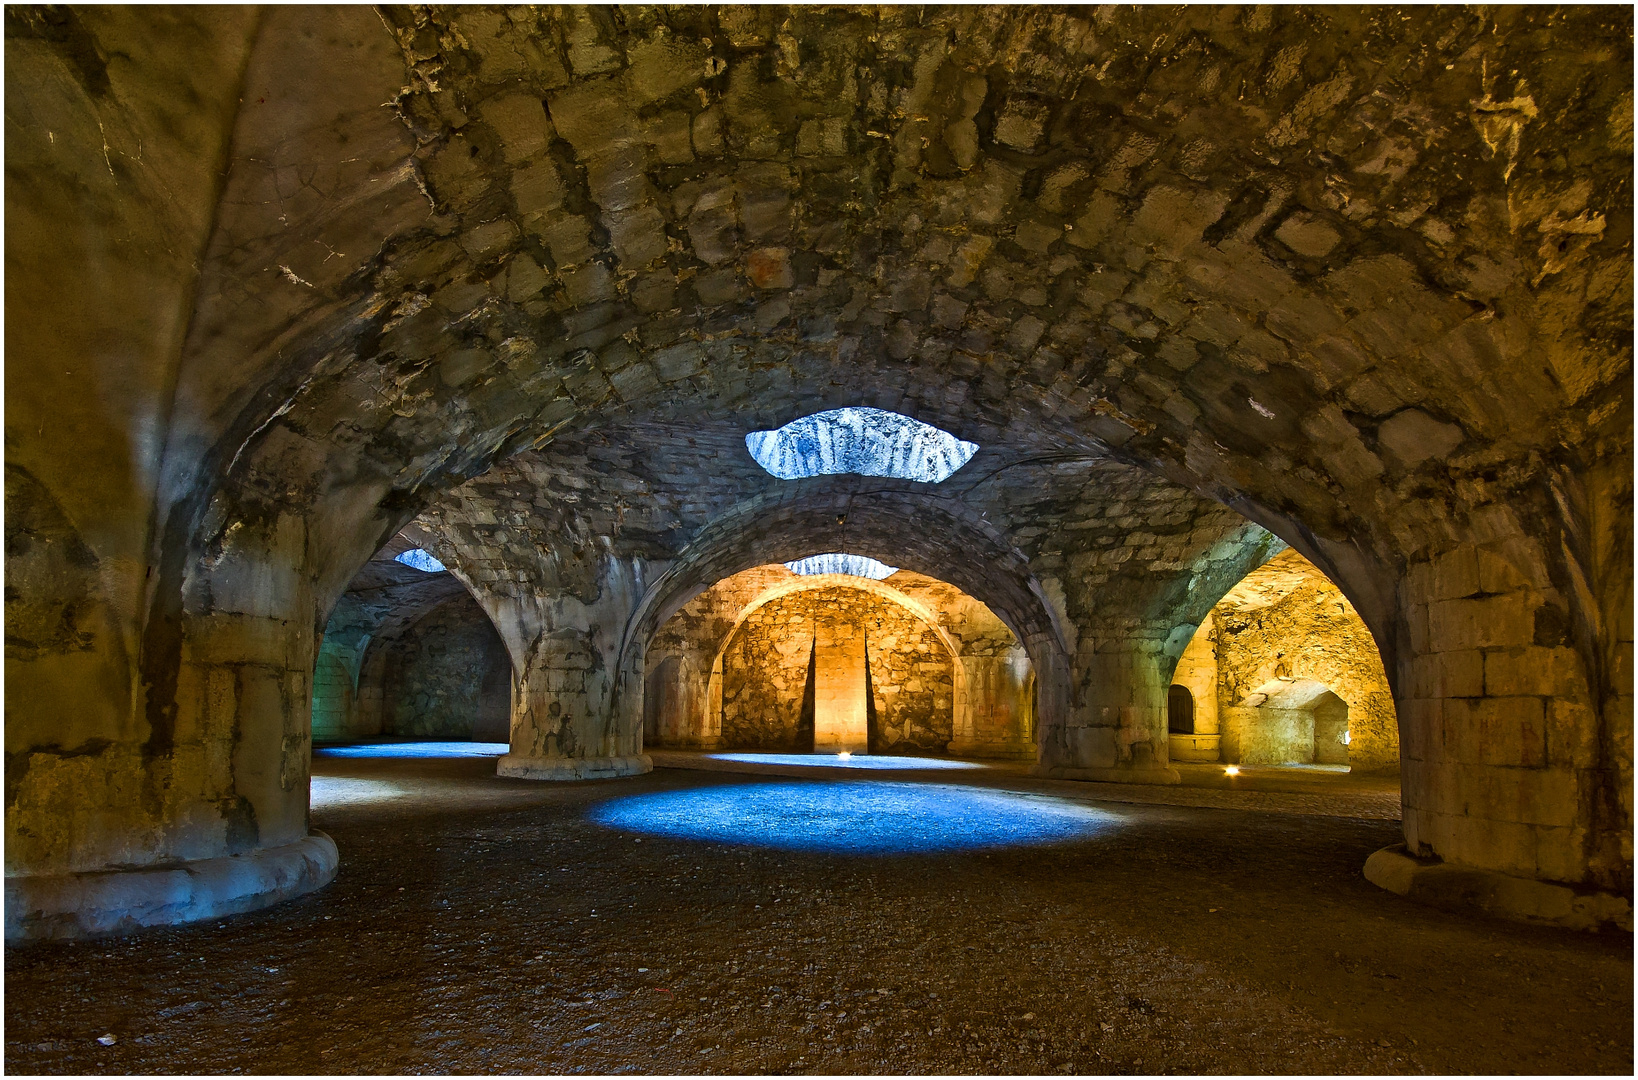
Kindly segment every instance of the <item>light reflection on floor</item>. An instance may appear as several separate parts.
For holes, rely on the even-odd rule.
[[[592,807],[589,817],[606,826],[635,832],[722,843],[867,855],[952,851],[1059,842],[1094,835],[1119,823],[1115,815],[1063,799],[953,786],[874,781],[833,781],[754,784],[710,787],[616,798]]]
[[[310,807],[316,809],[387,801],[403,797],[412,793],[401,785],[390,781],[314,775],[310,782]]]
[[[717,753],[704,755],[710,759],[754,764],[777,765],[791,765],[826,768],[882,770],[978,769],[988,768],[984,764],[955,760],[905,756],[871,755],[854,755],[845,758],[832,754]]]
[[[412,742],[364,744],[315,748],[314,756],[352,758],[437,758],[496,757],[508,753],[509,744],[496,742],[467,742],[446,741],[442,742]]]

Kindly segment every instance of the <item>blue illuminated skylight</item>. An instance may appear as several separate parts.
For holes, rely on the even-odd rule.
[[[704,787],[622,797],[592,807],[589,817],[606,826],[641,833],[727,844],[745,844],[787,850],[876,855],[964,850],[1073,841],[1108,830],[1120,820],[1113,814],[1067,800],[955,786],[875,781],[793,781]]]
[[[746,435],[746,446],[756,462],[776,477],[787,479],[846,473],[897,478],[937,483],[943,481],[968,462],[979,447],[938,428],[897,413],[866,407],[847,407],[802,417],[774,430],[754,431]]]
[[[842,574],[876,580],[882,580],[897,572],[896,568],[863,556],[839,553],[826,553],[783,564],[797,575],[812,576],[830,574]]]
[[[394,561],[422,571],[432,573],[445,571],[446,567],[441,562],[424,550],[411,548],[394,557]]]

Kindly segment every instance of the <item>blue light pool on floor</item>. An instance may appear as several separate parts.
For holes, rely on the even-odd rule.
[[[604,826],[653,835],[799,851],[820,851],[866,855],[942,852],[1063,842],[1087,837],[1109,829],[1119,821],[1114,815],[1066,800],[952,786],[874,781],[772,783],[703,788],[616,798],[593,807],[589,816]]]
[[[871,755],[854,755],[847,758],[829,754],[718,753],[706,755],[710,759],[754,764],[787,765],[828,768],[880,770],[979,769],[987,768],[984,764],[944,759],[903,756]]]
[[[509,749],[508,743],[484,742],[430,742],[385,743],[317,748],[313,751],[316,756],[351,758],[446,758],[495,757],[506,754]]]

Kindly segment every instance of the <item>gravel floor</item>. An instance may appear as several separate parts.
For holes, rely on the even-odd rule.
[[[162,1072],[349,1073],[487,1072],[816,1073],[1632,1073],[1632,941],[1465,918],[1413,905],[1363,881],[1364,857],[1399,837],[1396,823],[1378,818],[1119,801],[1072,804],[1092,826],[1033,845],[960,849],[964,826],[932,820],[922,832],[954,850],[846,851],[805,846],[801,829],[774,848],[599,825],[609,800],[639,794],[720,803],[737,786],[786,785],[793,807],[838,779],[664,769],[634,780],[558,785],[496,779],[491,760],[316,759],[314,824],[337,839],[344,864],[328,889],[268,912],[103,942],[7,947],[5,1068],[12,1073]],[[960,785],[1025,792],[1019,803],[1103,788],[941,773],[869,777],[866,783]]]

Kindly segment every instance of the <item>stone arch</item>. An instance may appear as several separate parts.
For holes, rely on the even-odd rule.
[[[644,647],[667,619],[709,584],[756,565],[794,560],[818,551],[842,550],[901,566],[950,582],[989,606],[1024,647],[1035,669],[1037,716],[1058,716],[1070,707],[1073,693],[1062,622],[1024,558],[980,522],[969,519],[944,501],[906,485],[859,490],[852,483],[824,485],[832,490],[783,501],[756,502],[737,509],[703,531],[648,589],[629,622],[621,645],[618,716],[641,702]],[[904,542],[907,530],[921,539],[916,545]]]
[[[453,676],[447,671],[430,685],[434,701],[442,698],[442,687],[453,681],[457,698],[474,707],[473,721],[494,737],[494,718],[484,712],[499,694],[501,708],[508,712],[513,670],[512,654],[468,580],[453,572],[428,573],[399,564],[396,558],[414,544],[401,532],[365,564],[329,612],[319,653],[319,663],[344,661],[359,696],[356,710],[350,717],[352,732],[338,732],[339,738],[383,733],[393,718],[384,695],[393,683],[416,670],[400,667],[398,651],[403,642],[415,638],[427,619],[440,615],[454,618],[455,643],[466,650],[477,649],[489,659],[475,686],[471,685],[471,672]],[[469,626],[474,613],[484,621],[481,629]],[[488,651],[486,636],[493,635],[497,655]],[[315,711],[321,700],[315,687]]]
[[[712,657],[709,680],[706,691],[708,712],[719,698],[723,659],[735,635],[748,617],[757,609],[800,592],[835,587],[849,588],[878,597],[901,608],[930,629],[952,659],[953,690],[952,721],[957,731],[962,730],[969,701],[967,674],[961,658],[961,650],[936,615],[914,599],[885,582],[847,575],[827,574],[797,577],[794,581],[769,586],[742,608],[717,644]]]

